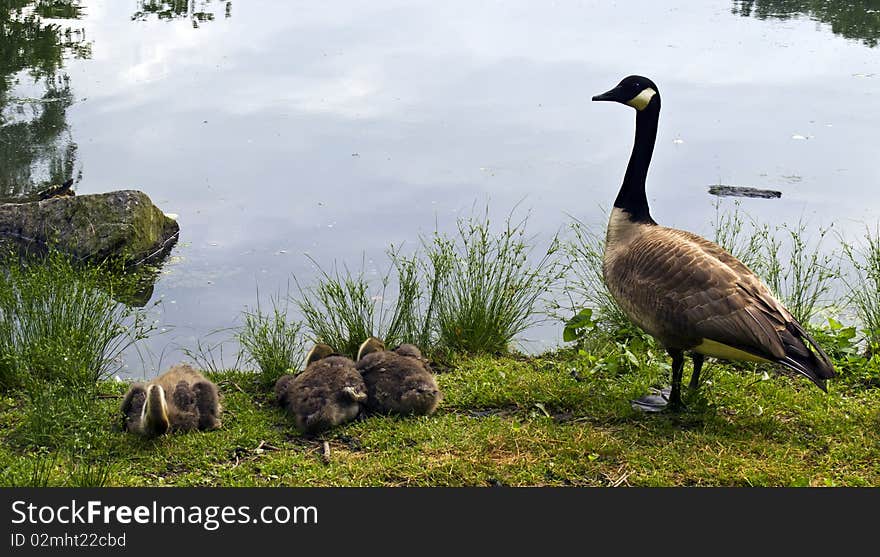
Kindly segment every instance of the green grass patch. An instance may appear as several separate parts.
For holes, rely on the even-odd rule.
[[[436,330],[440,347],[453,352],[478,353],[503,353],[508,351],[514,338],[539,320],[538,305],[542,298],[561,277],[561,268],[556,256],[560,244],[554,237],[545,252],[533,261],[535,239],[526,235],[527,217],[517,222],[510,214],[495,233],[487,209],[483,215],[459,219],[456,236],[450,237],[437,234],[427,246],[428,257],[440,278],[436,306]]]
[[[853,272],[852,276],[843,275],[847,293],[847,301],[855,310],[857,317],[863,328],[869,348],[873,351],[880,349],[880,224],[876,224],[873,232],[867,228],[863,237],[858,243],[852,244],[840,237],[840,244],[843,251],[845,260],[851,265]]]
[[[0,485],[216,486],[609,486],[721,486],[880,485],[880,390],[832,382],[827,395],[802,380],[752,366],[737,368],[711,361],[707,366],[704,390],[681,415],[645,415],[630,409],[629,400],[668,380],[666,368],[657,363],[613,371],[572,350],[540,356],[456,357],[438,378],[445,397],[437,413],[429,417],[401,418],[375,416],[357,420],[315,439],[297,434],[290,417],[274,405],[259,373],[229,372],[211,375],[221,389],[224,404],[223,427],[219,431],[185,433],[149,440],[121,432],[118,405],[126,384],[102,382],[85,405],[86,413],[59,414],[73,435],[92,429],[89,439],[38,447],[21,432],[33,426],[28,394],[13,390],[0,399]],[[322,458],[322,440],[330,443],[329,463]]]
[[[288,318],[288,303],[279,296],[270,299],[272,310],[265,314],[259,305],[259,291],[257,294],[258,302],[255,308],[244,312],[244,324],[237,333],[239,344],[248,355],[251,362],[257,365],[262,374],[262,379],[265,384],[273,384],[283,375],[301,369],[304,362],[304,342],[301,323]]]
[[[136,341],[147,336],[154,328],[145,310],[120,303],[117,298],[128,295],[135,279],[106,267],[80,264],[55,251],[44,258],[24,260],[9,255],[2,262],[0,273],[0,388],[20,386],[28,382],[62,381],[70,385],[89,385],[114,373],[121,364],[118,356]]]
[[[391,264],[378,285],[368,279],[362,263],[361,271],[354,272],[345,266],[327,272],[313,261],[320,271],[320,276],[316,284],[305,288],[297,283],[298,293],[292,297],[302,315],[313,340],[328,344],[340,353],[355,358],[362,342],[370,336],[382,338],[389,347],[405,342],[428,346],[428,325],[421,313],[422,284],[418,272],[419,259],[416,255],[408,259],[392,247],[388,252]],[[397,284],[397,298],[389,300],[391,283]]]
[[[515,337],[544,318],[541,304],[562,275],[562,265],[557,256],[559,242],[553,237],[546,251],[533,258],[535,239],[526,235],[527,217],[517,221],[510,214],[497,230],[486,209],[484,214],[458,218],[456,233],[451,236],[439,233],[421,240],[421,246],[408,256],[393,246],[387,252],[390,262],[388,269],[378,280],[369,280],[362,264],[358,272],[344,265],[326,271],[317,265],[321,276],[312,286],[297,285],[298,290],[292,297],[313,340],[329,344],[339,352],[354,357],[360,344],[369,336],[381,337],[388,347],[411,342],[429,353],[502,353],[510,350]]]

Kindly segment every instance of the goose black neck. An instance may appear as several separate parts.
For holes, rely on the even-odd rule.
[[[642,222],[656,224],[650,214],[645,188],[648,169],[650,164],[657,134],[660,106],[660,97],[656,94],[646,108],[637,112],[634,146],[626,171],[622,186],[613,206],[627,211],[632,222]]]

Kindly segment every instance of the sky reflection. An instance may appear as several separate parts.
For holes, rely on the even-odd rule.
[[[328,268],[335,262],[384,268],[387,245],[416,246],[420,234],[453,229],[456,217],[489,200],[496,222],[520,202],[542,247],[571,215],[600,227],[617,191],[632,143],[632,112],[588,101],[630,73],[646,74],[659,84],[664,105],[648,189],[653,214],[660,223],[707,234],[714,211],[708,185],[722,183],[783,190],[782,200],[742,200],[743,209],[760,221],[793,222],[803,215],[812,224],[857,233],[877,216],[876,130],[880,128],[878,51],[860,40],[836,35],[809,17],[761,19],[734,14],[742,3],[718,2],[389,2],[232,2],[200,2],[198,9],[215,15],[193,27],[193,17],[133,19],[132,3],[88,1],[80,21],[92,46],[90,58],[66,62],[75,101],[66,113],[82,173],[79,194],[131,187],[145,191],[162,210],[180,215],[181,239],[154,290],[163,310],[158,317],[171,331],[146,345],[154,360],[127,364],[130,375],[153,375],[161,353],[163,367],[182,357],[181,350],[211,331],[236,325],[241,310],[256,303],[256,295],[285,290],[293,272],[306,284],[315,273],[306,253]],[[538,350],[560,341],[558,326],[529,331],[526,349]]]

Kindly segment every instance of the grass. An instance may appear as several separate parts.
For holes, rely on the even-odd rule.
[[[363,340],[370,336],[381,337],[389,347],[408,341],[434,352],[502,353],[508,351],[513,338],[540,320],[539,307],[542,299],[561,276],[561,267],[555,256],[559,243],[554,238],[542,256],[532,261],[534,239],[525,235],[527,220],[515,221],[509,215],[498,232],[494,231],[487,210],[483,215],[459,218],[456,235],[450,236],[438,233],[422,240],[421,248],[408,256],[392,246],[388,252],[390,266],[377,285],[368,281],[364,269],[354,273],[346,266],[327,272],[319,266],[320,276],[315,286],[303,287],[297,282],[298,294],[293,297],[314,340],[329,344],[341,353],[354,356]],[[397,285],[396,299],[388,299],[390,285]]]
[[[200,368],[214,373],[218,373],[227,369],[238,369],[244,360],[245,352],[240,347],[236,349],[232,345],[241,333],[241,329],[231,328],[221,328],[208,333],[205,337],[196,339],[194,346],[180,346],[181,351]]]
[[[4,422],[4,442],[11,448],[27,456],[28,462],[20,463],[6,478],[6,485],[33,486],[62,485],[76,487],[99,487],[107,483],[116,464],[108,451],[113,447],[106,433],[117,412],[106,404],[96,384],[89,387],[75,387],[56,381],[28,386],[13,392],[17,397],[5,399],[3,409],[15,408],[14,419]],[[64,476],[50,482],[51,475],[59,466],[64,468]],[[106,385],[119,385],[107,381]]]
[[[272,307],[270,314],[263,313],[259,304],[259,293],[255,310],[244,312],[244,324],[237,334],[239,344],[261,371],[264,383],[273,385],[280,376],[302,368],[304,356],[304,342],[301,323],[288,318],[289,305],[278,296],[270,299]]]
[[[439,285],[434,318],[439,345],[448,351],[474,353],[504,353],[510,349],[510,344],[516,336],[536,323],[539,303],[561,277],[561,268],[555,256],[560,244],[555,237],[545,252],[533,261],[534,238],[526,237],[527,218],[517,222],[509,215],[498,232],[494,234],[487,209],[483,216],[458,219],[457,235],[451,238],[437,234],[427,246],[428,256]]]
[[[828,305],[834,279],[840,278],[840,269],[832,257],[822,251],[821,246],[829,229],[819,229],[817,240],[813,240],[807,236],[807,226],[802,220],[795,226],[782,225],[776,228],[776,232],[781,232],[786,241],[779,240],[777,234],[771,234],[766,227],[762,229],[761,236],[764,241],[764,251],[755,271],[798,321],[803,324],[809,324],[816,312]]]
[[[555,243],[533,264],[530,254],[534,241],[525,235],[525,221],[507,223],[495,234],[486,216],[459,221],[458,236],[424,239],[420,251],[409,255],[390,249],[391,264],[377,289],[362,273],[328,272],[316,286],[300,290],[299,308],[314,310],[304,323],[316,337],[353,348],[367,334],[416,339],[443,356],[443,372],[436,377],[445,397],[436,415],[415,418],[365,417],[315,438],[297,434],[290,417],[273,403],[269,377],[296,366],[301,324],[289,319],[287,302],[273,297],[271,311],[248,310],[236,335],[258,372],[225,369],[220,363],[224,342],[197,341],[196,361],[220,387],[224,408],[222,429],[147,440],[122,432],[119,404],[128,385],[105,379],[115,340],[108,344],[71,343],[68,353],[46,340],[39,360],[32,347],[8,339],[78,338],[77,328],[103,321],[70,318],[75,312],[56,310],[73,300],[114,300],[98,275],[69,267],[10,269],[1,288],[4,385],[0,389],[0,486],[405,486],[545,486],[880,486],[880,352],[860,349],[857,328],[834,320],[811,327],[840,372],[825,395],[806,380],[763,366],[707,362],[702,390],[686,398],[689,411],[675,415],[645,415],[632,410],[629,401],[669,381],[669,360],[650,338],[632,329],[615,329],[597,301],[597,311],[579,311],[568,327],[578,342],[571,348],[535,356],[518,355],[507,348],[525,324],[539,318],[540,303],[560,272]],[[817,243],[801,242],[805,225],[784,229],[786,241],[761,238],[784,230],[764,227],[753,234],[731,219],[726,241],[769,248],[754,267],[775,272],[779,282],[804,301],[808,316],[836,276],[813,273],[811,267],[826,267]],[[599,292],[599,235],[577,233],[569,254],[593,254],[579,269],[593,280],[580,295]],[[867,279],[866,297],[880,297],[869,281],[877,242],[869,233],[866,244],[847,255]],[[102,315],[138,320],[126,308],[106,302]],[[78,364],[68,368],[58,357],[78,353]],[[39,335],[41,320],[62,324]],[[324,439],[332,450],[328,463],[320,455]],[[385,293],[396,284],[397,298],[386,302]],[[64,297],[81,290],[94,298]],[[124,327],[111,319],[111,331]]]
[[[849,262],[855,276],[849,278],[844,275],[844,280],[847,292],[847,300],[850,306],[854,308],[858,319],[865,331],[869,346],[880,346],[880,225],[877,225],[873,233],[867,228],[864,237],[860,243],[853,245],[841,238],[840,244],[843,251],[845,260]]]
[[[0,387],[20,386],[29,381],[63,381],[71,385],[87,385],[113,374],[120,366],[119,354],[138,340],[147,336],[154,329],[145,310],[130,307],[117,301],[114,295],[125,292],[126,277],[120,277],[100,266],[80,266],[58,253],[53,253],[43,259],[24,261],[11,257],[6,260],[0,275]]]
[[[702,394],[702,404],[692,403],[692,411],[679,415],[644,415],[631,410],[628,401],[666,378],[667,370],[655,364],[613,372],[569,350],[537,357],[507,356],[463,356],[453,360],[453,369],[437,376],[446,397],[435,416],[412,418],[368,417],[340,427],[316,439],[297,434],[288,415],[275,407],[258,373],[228,372],[212,376],[221,389],[225,409],[223,428],[214,432],[181,434],[149,441],[121,432],[116,414],[119,398],[94,398],[97,431],[104,441],[93,452],[75,453],[57,449],[35,462],[33,449],[9,441],[27,410],[18,392],[10,392],[0,402],[0,485],[69,485],[88,482],[111,486],[477,486],[500,485],[527,486],[875,486],[880,484],[880,389],[857,389],[833,382],[827,396],[803,379],[777,375],[766,368],[737,368],[712,362],[708,367],[710,381]],[[102,397],[121,395],[126,385],[110,382],[99,384]],[[328,440],[332,454],[327,464],[321,458],[321,440]]]
[[[725,249],[753,271],[761,267],[761,254],[765,244],[763,236],[769,233],[769,225],[759,225],[752,220],[746,221],[746,217],[740,209],[740,202],[736,201],[732,210],[723,208],[721,200],[714,202],[715,216],[712,222],[713,241]]]
[[[47,383],[30,386],[24,390],[26,405],[19,426],[10,440],[23,447],[37,447],[50,450],[97,446],[101,440],[98,431],[102,430],[96,400],[96,390],[87,388],[82,389],[69,387],[60,383]]]
[[[320,276],[316,285],[309,287],[302,287],[297,280],[298,294],[292,298],[300,311],[313,340],[328,344],[340,353],[355,357],[362,342],[371,335],[381,338],[390,346],[406,342],[419,342],[418,334],[423,328],[419,323],[418,311],[421,292],[417,277],[416,260],[406,258],[392,248],[389,252],[392,264],[376,286],[367,279],[364,267],[357,273],[344,266],[342,270],[336,267],[328,273],[318,265]],[[391,302],[387,300],[389,286],[395,278],[398,289],[397,298]],[[392,278],[392,271],[396,271],[396,276]]]

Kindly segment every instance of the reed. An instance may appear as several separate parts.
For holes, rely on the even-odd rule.
[[[560,243],[555,235],[546,251],[533,259],[535,239],[526,235],[528,216],[516,222],[509,214],[497,233],[493,233],[487,206],[483,214],[460,218],[457,223],[457,234],[452,237],[438,234],[424,244],[436,279],[437,293],[432,314],[440,347],[454,352],[475,353],[506,353],[513,338],[541,320],[540,302],[562,276],[562,267],[557,256]]]
[[[146,309],[126,305],[116,300],[126,291],[131,276],[116,273],[102,265],[80,265],[61,253],[52,253],[44,258],[21,261],[14,257],[6,258],[0,275],[0,387],[9,388],[32,380],[64,382],[71,385],[87,385],[111,376],[122,367],[121,353],[156,329]]]
[[[340,353],[355,357],[361,343],[370,336],[382,338],[389,347],[404,342],[418,342],[423,339],[418,335],[426,329],[419,319],[421,287],[418,277],[418,259],[404,257],[392,247],[388,253],[392,263],[376,284],[367,278],[363,262],[360,271],[353,272],[344,264],[341,270],[336,266],[330,271],[325,270],[313,260],[319,271],[318,283],[304,288],[294,277],[298,291],[292,298],[301,313],[314,341],[327,343]],[[388,301],[393,282],[397,287],[397,297]]]
[[[848,303],[854,310],[862,326],[869,345],[873,347],[880,345],[880,224],[876,224],[873,233],[870,228],[866,227],[864,235],[859,242],[852,244],[841,238],[840,242],[844,258],[851,266],[853,276],[842,275],[846,290],[846,299]]]
[[[237,333],[238,342],[251,361],[259,367],[264,383],[271,384],[286,373],[294,373],[302,367],[304,354],[303,326],[301,322],[289,319],[289,300],[278,295],[270,299],[271,309],[265,313],[260,305],[258,290],[256,307],[252,310],[243,311],[244,323]]]

